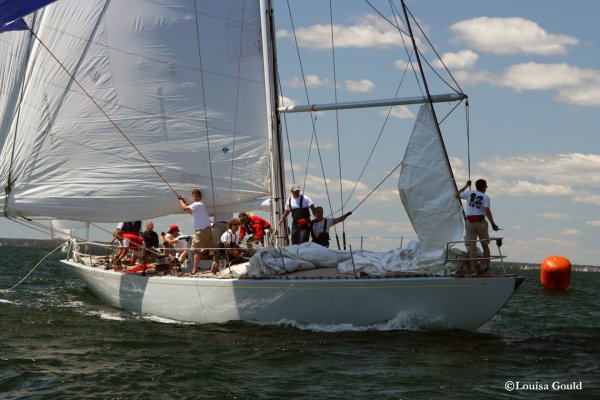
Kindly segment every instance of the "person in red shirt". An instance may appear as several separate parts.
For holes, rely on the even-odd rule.
[[[258,216],[254,215],[250,215],[245,212],[241,212],[238,217],[241,223],[239,234],[240,243],[248,233],[250,235],[247,240],[248,246],[247,244],[248,249],[252,249],[252,243],[257,242],[257,241],[264,245],[264,236],[265,230],[270,230],[271,226],[269,222],[262,218]]]

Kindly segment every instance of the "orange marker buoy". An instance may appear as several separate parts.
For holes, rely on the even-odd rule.
[[[570,285],[571,279],[571,263],[567,258],[560,256],[549,256],[542,261],[541,268],[540,281],[544,288],[553,289],[565,289]]]

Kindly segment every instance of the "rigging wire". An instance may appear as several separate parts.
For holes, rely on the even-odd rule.
[[[313,142],[314,141],[320,163],[323,176],[323,181],[328,201],[330,198],[327,182],[325,177],[324,166],[321,154],[316,131],[316,116],[313,116],[313,112],[311,110],[309,113],[311,119],[312,129],[312,134],[309,146],[309,152],[307,156],[307,162],[305,168],[303,187],[305,187],[308,174],[308,169],[310,157],[312,152]],[[288,10],[293,33],[295,46],[302,77],[307,104],[310,104],[310,98],[306,81],[306,76],[304,70],[304,68],[300,54],[298,42],[293,18],[289,1],[287,0]]]
[[[213,215],[217,214],[216,213],[216,203],[214,189],[214,178],[212,168],[212,164],[210,148],[210,141],[208,121],[208,113],[207,109],[205,88],[202,61],[203,60],[202,55],[200,40],[200,34],[197,15],[198,17],[197,3],[198,2],[194,1],[194,7],[196,30],[196,34],[199,62],[203,101],[204,118],[206,134],[206,138],[208,151],[208,158],[209,170],[211,185],[211,189],[213,209]]]
[[[360,206],[386,181],[403,163],[403,161],[401,161],[398,165],[383,178],[371,191],[350,211],[353,212]]]
[[[405,66],[399,83],[394,96],[397,97],[404,82],[409,66],[412,68],[414,73],[416,74],[412,61],[414,50],[409,50],[404,38],[405,33],[399,28],[398,17],[393,6],[391,6],[392,12],[396,21],[395,24],[388,20],[391,25],[397,28],[400,33],[400,38],[403,42],[408,60]],[[343,204],[346,205],[350,200],[357,187],[359,182],[367,168],[380,140],[389,120],[393,107],[389,107],[386,117],[383,123],[378,136],[362,169],[358,177],[355,181],[354,187]],[[373,8],[374,8],[367,0],[366,2]],[[380,12],[376,10],[379,14],[383,16]],[[384,19],[388,19],[384,17]]]
[[[468,99],[465,103],[466,125],[467,147],[467,153],[468,175],[468,181],[472,180],[471,179],[471,170],[470,149],[470,111]]]
[[[344,208],[342,171],[341,152],[339,117],[339,110],[336,109],[335,112],[337,147],[339,182],[339,190],[341,209],[343,215]],[[332,50],[332,61],[334,85],[333,86],[335,103],[338,103],[337,82],[337,69],[335,53],[334,28],[333,21],[333,7],[332,0],[329,1],[331,42]],[[344,251],[346,249],[345,222],[342,220],[342,243]],[[340,245],[337,230],[334,224],[334,230],[338,247],[340,250]],[[331,212],[332,208],[331,201],[328,199]]]
[[[29,229],[34,230],[40,232],[44,234],[51,234],[51,228],[48,226],[27,218],[23,217],[22,218],[26,221],[28,222],[21,221],[18,219],[14,217],[9,217],[8,219],[20,225],[28,228]]]
[[[400,33],[409,36],[409,34],[401,29],[396,20],[395,24],[391,21],[384,15],[368,0],[364,0],[379,16],[386,21],[391,25],[400,31]],[[392,4],[390,0],[390,5]],[[394,7],[391,8],[394,9]]]
[[[161,180],[177,195],[178,195],[175,190],[135,144],[116,123],[104,110],[99,104],[79,82],[75,77],[58,59],[50,49],[46,45],[35,33],[31,28],[29,30],[35,38],[48,52],[51,56],[85,94],[116,129],[154,171]]]
[[[442,124],[454,111],[461,103],[462,105],[462,100],[460,100],[448,111],[445,116],[438,121],[439,125],[443,125]]]
[[[240,92],[240,84],[241,68],[243,35],[244,31],[245,13],[246,10],[245,5],[247,3],[242,3],[242,11],[239,38],[239,48],[237,68],[236,98],[235,99],[234,125],[232,142],[231,157],[230,179],[229,192],[229,197],[228,208],[231,213],[231,207],[233,196],[234,170],[235,162],[235,154],[237,131],[238,116]]]
[[[429,46],[435,54],[452,80],[456,86],[456,89],[446,82],[446,80],[437,73],[436,69],[432,67],[428,60],[424,57],[422,52],[419,52],[423,59],[431,69],[440,79],[443,82],[451,89],[458,93],[463,93],[462,89],[443,61],[441,57],[425,33],[416,19],[408,8],[405,8],[410,15],[415,24],[429,45]]]
[[[355,181],[354,186],[343,204],[346,205],[350,200],[357,187],[359,182],[370,163],[372,157],[376,149],[386,127],[390,117],[393,107],[389,107],[389,108],[383,123],[376,140],[372,147],[369,155],[358,177]],[[397,96],[399,92],[403,82],[404,76],[403,76],[395,94]],[[406,73],[408,66],[407,64],[404,74]]]

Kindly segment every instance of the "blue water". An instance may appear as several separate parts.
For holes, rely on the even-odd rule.
[[[597,305],[600,272],[573,272],[571,288],[561,291],[543,290],[539,283],[539,272],[514,263],[509,269],[526,277],[525,282],[501,312],[476,332],[448,331],[421,331],[411,327],[410,321],[400,321],[391,329],[362,331],[343,327],[263,326],[245,323],[233,323],[204,325],[183,323],[119,310],[102,304],[74,277],[61,267],[57,253],[38,267],[28,279],[14,290],[0,293],[0,399],[360,399],[364,398],[383,399],[513,399],[518,398],[559,399],[600,399],[600,309]],[[19,281],[51,248],[28,249],[0,246],[0,288],[7,288]],[[518,387],[507,391],[511,381]]]

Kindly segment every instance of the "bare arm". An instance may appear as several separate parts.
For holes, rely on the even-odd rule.
[[[187,212],[191,214],[192,211],[189,205],[185,199],[181,196],[178,196],[178,199],[181,207],[183,211]]]
[[[499,229],[499,227],[495,224],[492,213],[490,209],[491,208],[486,207],[484,211],[485,211],[485,214],[490,222],[494,231],[498,231]]]
[[[178,242],[178,239],[174,238],[169,238],[165,235],[166,236],[162,236],[162,238],[163,242],[169,245],[173,245]]]
[[[333,225],[334,225],[345,220],[348,216],[352,215],[352,213],[351,211],[339,217],[334,219],[333,221]]]

